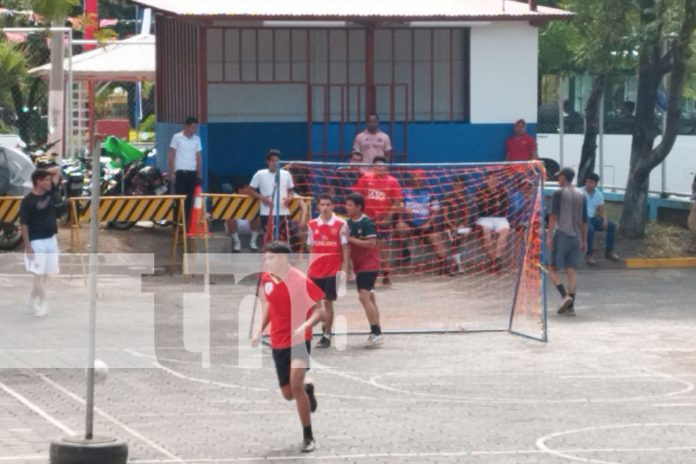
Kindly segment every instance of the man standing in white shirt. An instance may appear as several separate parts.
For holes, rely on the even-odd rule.
[[[175,193],[179,195],[186,195],[185,206],[186,219],[188,219],[192,202],[193,195],[196,185],[202,181],[202,147],[200,137],[196,134],[198,122],[196,118],[192,117],[188,117],[185,121],[183,130],[173,136],[170,145],[168,152],[168,163],[170,180],[174,187]]]
[[[381,131],[379,127],[379,119],[376,113],[371,113],[367,119],[367,129],[357,135],[354,142],[353,150],[362,153],[363,158],[362,163],[371,164],[376,157],[384,157],[391,161],[392,153],[392,146],[390,138],[387,134]]]
[[[273,149],[266,154],[266,161],[268,168],[257,171],[245,192],[260,201],[260,210],[261,226],[266,232],[269,222],[269,216],[278,221],[279,240],[289,240],[289,206],[293,196],[294,183],[291,174],[286,170],[279,168],[278,163],[280,159],[280,151]],[[255,240],[252,240],[251,249],[257,250]],[[278,176],[280,181],[276,184]]]

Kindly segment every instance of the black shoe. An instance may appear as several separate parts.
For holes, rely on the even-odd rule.
[[[317,348],[323,349],[330,348],[331,346],[331,339],[325,336],[322,336],[318,343],[314,346]]]
[[[304,386],[305,391],[308,396],[310,404],[310,410],[312,413],[316,412],[318,405],[318,403],[314,394],[314,384],[311,382],[307,382]]]
[[[300,447],[300,452],[303,453],[310,453],[316,450],[316,443],[312,438],[311,440],[307,439],[309,440],[304,440],[301,446]]]
[[[391,286],[392,284],[390,277],[387,275],[385,275],[382,280],[382,284],[385,286]]]

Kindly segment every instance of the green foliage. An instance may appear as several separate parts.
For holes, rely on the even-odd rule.
[[[3,39],[0,39],[0,88],[7,89],[19,83],[25,77],[27,69],[27,61],[21,50],[13,44]]]
[[[78,0],[30,0],[29,4],[30,4],[32,10],[38,14],[44,17],[50,22],[57,21],[62,21],[66,19],[73,7],[77,6],[81,2]]]

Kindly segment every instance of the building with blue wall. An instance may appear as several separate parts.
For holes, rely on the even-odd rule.
[[[432,0],[424,2],[345,0],[135,0],[155,10],[157,46],[157,141],[162,163],[172,134],[180,129],[185,116],[196,115],[200,119],[207,175],[216,177],[249,176],[264,164],[264,155],[269,148],[280,148],[285,159],[344,160],[368,113],[377,112],[394,145],[394,162],[431,162],[496,161],[504,157],[504,144],[516,119],[527,119],[531,133],[536,129],[538,27],[546,21],[570,19],[570,12],[509,0]]]

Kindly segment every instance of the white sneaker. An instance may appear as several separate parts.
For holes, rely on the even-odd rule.
[[[233,248],[233,251],[237,252],[241,251],[241,243],[239,240],[235,240],[233,237],[232,241],[233,245],[232,250]]]
[[[40,303],[38,299],[36,299],[34,303],[34,315],[39,318],[43,318],[44,317],[48,314],[49,310],[49,306],[48,306],[47,302]]]
[[[366,348],[376,348],[383,345],[384,341],[384,339],[383,335],[378,335],[370,334],[367,341],[365,345]]]
[[[257,245],[256,240],[253,240],[253,238],[250,242],[250,249],[253,251],[258,251],[259,249]]]
[[[568,295],[562,299],[557,312],[559,314],[564,314],[572,307],[574,300]]]

